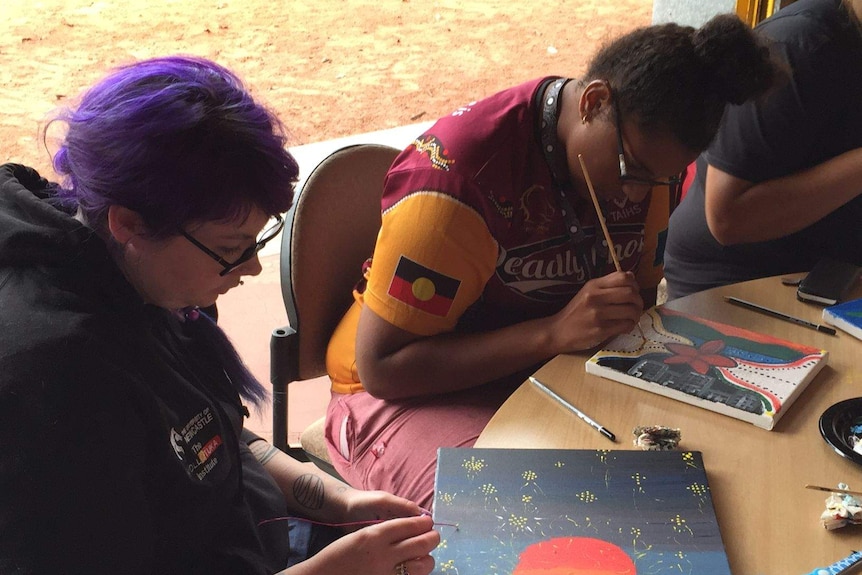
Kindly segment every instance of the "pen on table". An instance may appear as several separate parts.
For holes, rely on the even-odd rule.
[[[529,379],[534,385],[554,399],[564,407],[572,412],[589,425],[598,431],[604,436],[612,441],[616,442],[616,437],[611,431],[604,427],[575,407],[534,377],[530,376]]]
[[[806,484],[805,487],[807,489],[817,490],[826,492],[835,493],[839,493],[851,495],[862,495],[862,492],[848,490],[850,489],[832,488],[826,487],[808,484]]]
[[[725,300],[731,303],[763,314],[780,319],[806,327],[831,335],[836,335],[836,329],[823,325],[814,323],[803,319],[788,315],[778,311],[744,300],[735,297],[725,296]]]

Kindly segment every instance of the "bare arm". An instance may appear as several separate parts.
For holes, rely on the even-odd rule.
[[[642,313],[643,303],[633,274],[617,272],[588,282],[563,310],[551,316],[524,322],[493,331],[467,334],[448,333],[427,337],[418,336],[395,327],[365,307],[360,317],[356,346],[356,360],[360,378],[367,391],[380,398],[390,399],[449,392],[473,387],[515,373],[561,353],[572,352],[591,348],[608,338],[632,330]]]
[[[433,570],[434,560],[429,554],[440,542],[439,534],[433,530],[433,521],[414,502],[380,491],[363,491],[354,489],[309,464],[299,462],[262,440],[250,442],[249,448],[279,485],[291,509],[306,518],[329,523],[356,523],[344,529],[354,531],[332,543],[311,558],[281,572],[285,575],[329,575],[333,573],[344,575],[392,575],[396,565],[404,563],[408,572],[417,575],[427,575]]]
[[[284,495],[289,509],[305,518],[330,523],[345,523],[414,516],[421,514],[423,509],[411,501],[380,491],[364,491],[355,489],[310,464],[300,462],[262,440],[250,442],[249,448],[276,482]]]
[[[430,515],[389,520],[347,535],[337,540],[312,557],[280,573],[282,575],[391,575],[396,572],[396,566],[403,564],[405,573],[413,575],[427,575],[434,569],[434,559],[428,554],[439,544],[440,538],[438,533],[432,529],[433,523]]]
[[[705,197],[706,218],[710,231],[719,243],[726,245],[770,240],[788,235],[809,226],[852,200],[862,192],[862,147],[844,153],[804,171],[755,184],[735,177],[710,165],[707,171]]]

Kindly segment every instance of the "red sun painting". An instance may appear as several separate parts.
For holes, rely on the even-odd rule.
[[[513,575],[636,575],[636,568],[631,558],[619,547],[613,544],[599,539],[582,537],[559,537],[533,544],[527,547],[521,554]]]

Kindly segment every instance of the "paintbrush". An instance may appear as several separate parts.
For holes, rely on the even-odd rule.
[[[582,155],[578,153],[578,158],[589,190],[596,213],[615,267],[616,271],[621,272],[622,270],[621,265],[617,256],[615,248],[610,235],[600,206]]]
[[[854,495],[858,495],[862,496],[862,492],[856,491],[846,490],[848,489],[832,488],[826,487],[808,484],[806,484],[805,487],[807,489],[817,490],[821,491],[834,493]]]
[[[616,253],[616,250],[608,229],[590,177],[582,155],[578,153],[578,158],[596,213],[599,222],[615,267],[617,272],[623,272],[622,268]],[[643,341],[642,346],[648,341],[645,336],[639,322],[635,324]]]

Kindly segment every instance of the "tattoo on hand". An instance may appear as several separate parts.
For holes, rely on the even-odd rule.
[[[322,480],[318,477],[312,474],[304,474],[295,480],[293,484],[293,494],[297,502],[306,508],[316,510],[322,508],[324,501],[324,486]]]

